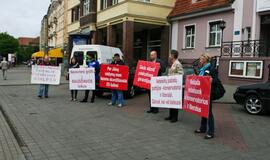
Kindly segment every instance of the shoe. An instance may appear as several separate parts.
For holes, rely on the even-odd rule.
[[[207,139],[213,139],[215,137],[212,135],[207,134],[204,138]]]
[[[106,105],[111,106],[116,105],[114,104],[111,102],[110,102]]]
[[[72,99],[71,97],[70,101],[74,101],[73,97]]]
[[[83,103],[86,103],[88,101],[84,99],[81,101],[79,102]]]
[[[200,131],[202,130],[198,129],[193,132],[195,133],[205,133],[205,131]]]
[[[118,104],[118,107],[121,108],[124,106],[122,104]]]
[[[91,100],[90,103],[94,103],[94,100]]]
[[[173,123],[177,122],[179,120],[175,119],[171,119],[170,122]]]
[[[42,99],[42,96],[37,96],[41,99]]]
[[[77,99],[73,99],[74,102],[78,100]]]
[[[47,96],[45,96],[45,98],[50,98]]]
[[[152,113],[153,111],[152,110],[148,110],[147,113]]]
[[[173,119],[170,117],[165,117],[167,118],[163,119],[167,121]]]

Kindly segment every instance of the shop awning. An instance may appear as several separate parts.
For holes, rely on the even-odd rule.
[[[45,53],[42,51],[38,51],[40,52],[36,52],[32,54],[32,58],[40,58],[45,56]]]
[[[62,49],[60,48],[55,48],[57,49],[53,49],[48,52],[49,57],[54,58],[63,58],[63,56]]]

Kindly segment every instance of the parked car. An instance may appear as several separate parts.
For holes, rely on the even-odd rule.
[[[253,115],[262,114],[270,110],[270,82],[266,82],[268,83],[262,83],[258,84],[248,85],[238,87],[235,93],[234,94],[234,98],[237,103],[243,105],[245,109],[248,113]]]

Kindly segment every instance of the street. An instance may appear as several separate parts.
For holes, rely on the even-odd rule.
[[[6,118],[0,113],[1,122],[0,135],[1,144],[0,147],[0,159],[6,160],[10,159],[43,160],[69,160],[93,160],[99,159],[110,160],[130,159],[139,160],[159,160],[182,159],[214,159],[232,159],[257,159],[266,160],[270,155],[270,139],[267,138],[270,131],[269,115],[259,116],[252,116],[247,114],[242,107],[235,104],[226,104],[218,103],[214,104],[214,109],[216,132],[216,138],[212,140],[204,140],[202,135],[196,135],[192,132],[200,125],[200,118],[189,113],[181,111],[177,123],[172,124],[164,120],[168,113],[168,109],[162,109],[159,114],[147,114],[148,99],[146,94],[137,95],[134,99],[126,100],[127,105],[123,108],[111,107],[106,105],[109,101],[109,97],[97,98],[95,103],[90,103],[70,102],[70,93],[68,89],[68,84],[63,84],[59,86],[49,86],[49,99],[38,99],[36,95],[37,91],[37,86],[33,85],[29,85],[30,73],[29,68],[20,67],[11,69],[8,75],[9,79],[5,82],[1,79],[0,84],[11,84],[0,87],[0,104]],[[83,98],[83,92],[79,92],[79,99]],[[13,81],[20,85],[13,86]]]

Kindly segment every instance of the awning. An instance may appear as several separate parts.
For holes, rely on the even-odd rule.
[[[63,56],[62,49],[60,48],[55,48],[57,49],[53,49],[48,52],[49,57],[54,58],[63,58]]]
[[[32,58],[40,58],[45,56],[45,53],[42,51],[38,51],[40,52],[36,52],[32,54]]]

